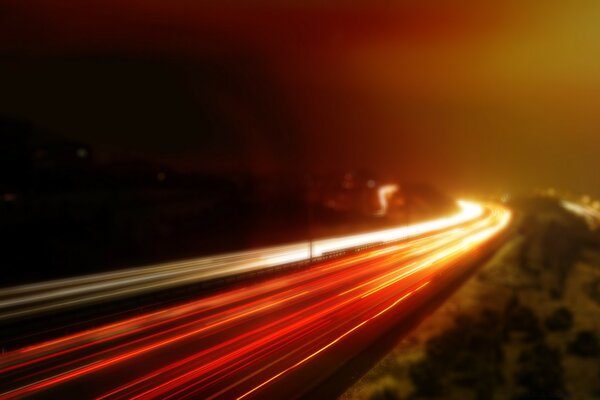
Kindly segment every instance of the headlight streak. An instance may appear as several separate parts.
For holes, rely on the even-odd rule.
[[[119,299],[136,295],[249,272],[262,270],[288,263],[306,261],[311,258],[310,245],[307,241],[286,245],[200,258],[192,260],[168,263],[124,270],[26,285],[0,290],[0,321],[39,314],[55,310],[66,309]],[[477,204],[464,201],[457,201],[462,211],[452,216],[416,224],[366,233],[317,240],[313,242],[312,257],[318,257],[328,253],[371,244],[392,242],[429,233],[465,223],[481,216],[483,209]]]
[[[293,371],[302,368],[343,342],[365,336],[375,320],[392,320],[402,314],[388,312],[427,286],[438,273],[449,270],[466,255],[488,241],[508,225],[511,215],[505,208],[489,205],[487,214],[478,206],[470,210],[479,210],[467,225],[443,230],[432,228],[431,234],[408,241],[370,250],[265,281],[250,287],[223,292],[203,299],[72,335],[13,352],[0,359],[0,374],[13,377],[0,387],[0,398],[15,398],[77,382],[118,369],[129,369],[137,359],[152,357],[156,365],[141,362],[137,378],[111,382],[100,399],[137,398],[243,398],[255,395]],[[175,357],[168,352],[175,345],[191,349],[186,357]]]

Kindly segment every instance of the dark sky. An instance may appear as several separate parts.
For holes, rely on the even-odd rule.
[[[600,144],[600,5],[598,1],[506,1],[495,4],[472,0],[453,2],[415,1],[381,2],[365,1],[331,2],[325,8],[317,1],[161,1],[157,0],[51,1],[14,0],[0,4],[0,114],[22,116],[43,127],[106,148],[126,149],[159,158],[179,167],[201,170],[246,169],[259,173],[306,168],[307,161],[316,170],[362,168],[436,182],[457,192],[509,190],[547,186],[600,195],[600,157],[596,154]]]

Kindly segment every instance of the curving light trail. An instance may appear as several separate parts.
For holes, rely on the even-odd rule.
[[[300,242],[287,245],[276,246],[260,249],[199,258],[191,260],[159,264],[123,270],[12,287],[0,290],[0,321],[7,320],[102,302],[112,301],[117,299],[224,277],[262,270],[289,263],[308,261],[311,257],[310,242]],[[411,225],[365,233],[312,241],[312,257],[318,257],[328,253],[375,243],[391,242],[451,227],[475,219],[483,213],[482,208],[474,203],[458,201],[461,211],[452,216]]]
[[[0,399],[28,397],[64,398],[76,393],[79,398],[131,399],[288,397],[302,391],[356,354],[390,327],[398,323],[417,301],[426,301],[435,294],[441,282],[461,270],[462,261],[502,231],[509,223],[511,215],[505,208],[489,205],[485,213],[478,207],[477,217],[462,221],[458,217],[444,229],[433,223],[437,228],[419,237],[318,264],[310,268],[267,280],[249,287],[226,291],[202,299],[24,348],[7,354],[0,359]]]
[[[562,200],[561,204],[564,208],[570,212],[575,214],[583,218],[591,229],[594,230],[597,228],[600,223],[600,212],[591,206],[570,201]]]

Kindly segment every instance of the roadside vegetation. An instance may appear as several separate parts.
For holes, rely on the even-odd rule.
[[[517,213],[517,234],[468,282],[394,350],[342,396],[343,400],[358,399],[465,399],[483,400],[508,399],[515,400],[538,399],[600,399],[600,233],[587,225],[585,221],[563,209],[557,200],[549,198],[526,198],[510,204]]]

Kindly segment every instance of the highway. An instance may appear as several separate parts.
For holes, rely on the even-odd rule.
[[[355,246],[366,240],[391,243],[337,259],[324,261],[304,270],[298,270],[245,287],[227,290],[189,302],[13,351],[0,358],[0,398],[64,398],[68,397],[109,399],[232,398],[291,398],[301,396],[403,319],[413,308],[432,299],[441,284],[455,276],[472,254],[482,249],[509,225],[511,214],[505,207],[461,202],[462,211],[455,216],[399,229],[407,240],[392,242],[391,230],[337,239],[336,245],[326,241],[315,243],[315,250],[322,254],[337,246]]]
[[[461,210],[456,215],[411,225],[352,235],[315,240],[311,245],[308,241],[264,248],[146,266],[110,272],[37,283],[0,289],[0,322],[38,315],[43,315],[51,311],[65,310],[183,286],[205,281],[214,280],[267,269],[286,264],[306,261],[311,258],[346,249],[376,243],[385,243],[421,235],[467,222],[479,217],[482,212],[481,208],[472,203],[461,201],[459,205]]]

